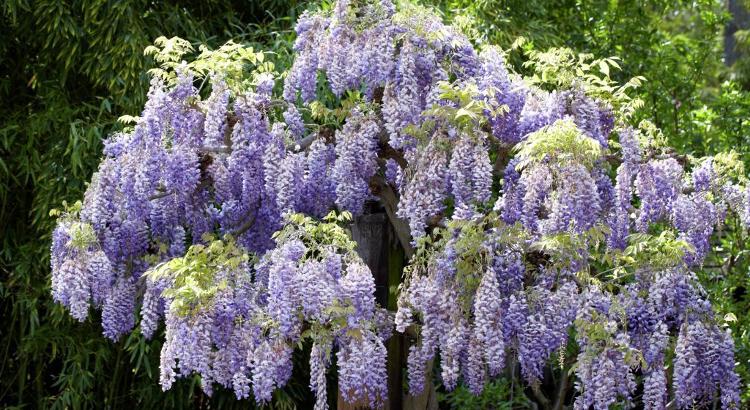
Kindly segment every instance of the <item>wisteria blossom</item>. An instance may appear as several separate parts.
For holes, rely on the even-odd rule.
[[[392,330],[405,334],[408,394],[426,394],[435,384],[448,391],[464,385],[476,395],[494,378],[509,377],[537,402],[551,404],[542,388],[559,381],[560,403],[580,410],[636,407],[693,409],[711,405],[739,410],[741,381],[735,371],[734,338],[703,291],[697,272],[714,250],[715,231],[730,217],[750,228],[750,190],[743,179],[726,171],[731,156],[694,159],[660,145],[652,124],[633,124],[627,100],[611,92],[610,80],[579,66],[575,74],[525,77],[517,73],[498,47],[475,47],[463,34],[426,9],[383,0],[336,1],[329,10],[303,13],[296,23],[292,66],[284,73],[214,61],[204,53],[196,60],[215,69],[208,73],[190,63],[165,66],[164,75],[153,77],[146,104],[133,125],[105,139],[103,156],[82,201],[59,211],[50,249],[52,297],[78,321],[90,320],[99,309],[103,336],[116,341],[137,328],[148,339],[164,336],[158,381],[166,391],[180,378],[199,374],[203,391],[210,395],[220,386],[264,406],[293,376],[295,349],[308,346],[309,387],[316,397],[314,409],[327,409],[331,401],[328,375],[335,373],[341,400],[378,409],[388,404]],[[406,256],[397,283],[379,283],[352,240],[352,224],[370,212],[384,212],[390,223],[387,245]],[[397,311],[388,312],[376,303],[375,292],[383,286],[397,302]],[[540,63],[532,53],[527,72]]]

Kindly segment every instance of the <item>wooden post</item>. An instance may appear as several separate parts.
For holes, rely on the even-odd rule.
[[[370,269],[374,276],[376,288],[376,302],[394,313],[397,309],[397,290],[406,261],[404,249],[384,209],[378,203],[370,202],[366,208],[365,214],[355,219],[351,229],[353,239],[357,244],[357,252]],[[437,409],[437,399],[432,380],[432,362],[428,363],[428,373],[426,379],[424,393],[417,396],[409,396],[402,387],[405,376],[406,361],[408,354],[408,342],[406,336],[394,331],[394,335],[387,341],[388,397],[384,407],[388,409]],[[368,402],[345,404],[340,390],[337,395],[337,409],[348,410],[368,408]]]
[[[369,268],[374,276],[376,288],[375,295],[377,303],[383,307],[387,307],[388,297],[389,265],[388,256],[389,258],[390,238],[389,225],[387,217],[384,212],[380,212],[362,215],[355,220],[351,228],[353,240],[357,243],[357,252],[362,259]]]
[[[396,294],[404,264],[403,251],[395,235],[384,210],[373,203],[368,203],[367,213],[357,218],[351,228],[353,240],[357,243],[357,252],[370,269],[374,277],[376,287],[375,296],[378,304],[392,311],[396,309]],[[394,331],[393,336],[386,342],[388,374],[388,397],[385,403],[385,408],[397,409],[402,408],[402,369],[404,362],[402,355],[402,336]],[[337,408],[343,410],[369,408],[368,403],[356,403],[348,404],[344,402],[340,390],[338,393]]]

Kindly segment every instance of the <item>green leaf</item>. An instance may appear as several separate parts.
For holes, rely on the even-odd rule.
[[[599,68],[602,73],[606,76],[608,77],[610,72],[609,70],[609,66],[605,60],[601,60],[599,63]]]

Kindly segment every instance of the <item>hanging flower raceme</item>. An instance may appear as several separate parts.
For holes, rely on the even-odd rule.
[[[481,133],[476,140],[465,134],[458,136],[457,143],[453,150],[448,168],[448,176],[451,192],[454,198],[455,206],[454,218],[471,218],[474,212],[473,205],[487,202],[491,196],[492,173],[488,150],[485,146]]]
[[[365,200],[369,198],[370,187],[369,189],[370,179],[377,171],[377,151],[380,129],[378,122],[371,116],[366,115],[358,110],[350,112],[350,116],[344,127],[337,133],[336,137],[339,142],[336,147],[336,162],[333,169],[332,176],[333,181],[336,186],[336,203],[339,208],[349,211],[356,215],[361,213]]]
[[[419,156],[414,174],[405,184],[398,211],[398,216],[408,221],[411,231],[412,237],[417,238],[424,236],[428,221],[432,218],[439,217],[444,208],[443,201],[446,196],[447,190],[446,182],[447,154],[440,145],[440,138],[433,138],[430,143]]]

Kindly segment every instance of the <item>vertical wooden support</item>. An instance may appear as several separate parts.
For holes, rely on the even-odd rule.
[[[360,216],[354,222],[351,229],[353,239],[357,244],[357,252],[373,273],[376,287],[375,296],[379,305],[395,312],[397,291],[404,265],[403,251],[391,227],[387,216],[383,210],[372,207],[367,214]],[[404,393],[402,387],[402,369],[405,363],[402,353],[402,335],[394,331],[393,335],[386,343],[387,352],[388,388],[389,395],[384,407],[391,409],[402,409],[402,398]],[[337,409],[345,410],[368,407],[367,403],[345,404],[339,391],[337,403]]]
[[[397,310],[398,287],[401,281],[402,272],[406,263],[404,250],[384,210],[371,202],[365,214],[355,219],[351,229],[353,239],[357,244],[357,252],[373,273],[376,287],[376,301],[382,306],[393,312]],[[408,342],[407,337],[396,331],[386,343],[387,353],[388,388],[389,396],[384,406],[388,409],[437,409],[437,400],[432,380],[432,363],[428,363],[428,371],[424,393],[417,396],[409,396],[403,387],[405,376],[406,361],[408,354]],[[341,392],[338,392],[337,409],[348,410],[368,408],[368,403],[344,403]]]
[[[388,341],[387,347],[388,351],[388,372],[389,384],[388,384],[390,400],[393,409],[398,409],[403,408],[403,399],[406,392],[402,389],[404,377],[403,370],[405,366],[406,362],[404,354],[404,346],[406,345],[403,334],[394,331],[393,335]],[[388,288],[387,303],[386,308],[393,313],[397,310],[397,305],[398,289],[405,264],[405,258],[403,249],[400,245],[394,233],[390,230],[391,233],[389,242],[388,267],[388,275],[387,282]]]
[[[388,259],[390,246],[389,242],[389,225],[387,215],[383,212],[362,215],[355,220],[352,226],[351,231],[353,239],[357,244],[357,252],[370,269],[374,276],[376,288],[375,292],[376,302],[383,307],[387,306],[388,298],[389,263]]]

